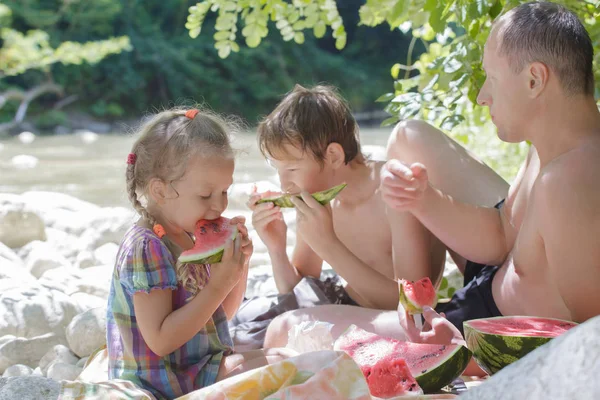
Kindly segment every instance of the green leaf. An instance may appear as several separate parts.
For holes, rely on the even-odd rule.
[[[399,71],[400,73],[401,65],[397,63],[393,65],[391,69],[391,75],[394,79],[398,79]]]
[[[439,290],[443,290],[447,288],[448,286],[448,279],[445,277],[443,277],[440,284],[439,289]]]
[[[227,46],[223,47],[218,50],[218,54],[220,58],[224,59],[228,57],[231,51],[231,47],[230,46]]]
[[[502,4],[500,0],[496,0],[496,1],[493,5],[489,10],[489,16],[493,19],[494,19],[501,13],[502,9]]]
[[[454,114],[444,118],[444,119],[441,124],[441,129],[446,130],[451,130],[455,127],[461,123],[465,121],[465,119],[462,115]]]
[[[294,41],[298,44],[303,44],[305,40],[304,34],[301,32],[296,32],[294,36]]]
[[[408,9],[407,4],[407,0],[397,0],[394,6],[391,11],[388,15],[388,21],[391,27],[393,28],[399,25],[400,20]]]
[[[451,297],[453,296],[456,291],[457,290],[453,287],[452,287],[448,289],[448,296]]]
[[[255,48],[260,44],[261,40],[260,36],[256,35],[252,35],[250,36],[246,36],[246,42],[247,46],[251,48]]]
[[[379,126],[384,127],[394,125],[398,122],[398,117],[390,117],[381,122],[383,123]]]
[[[377,102],[388,102],[392,100],[395,96],[395,94],[393,93],[387,93],[383,95],[382,95],[374,101]]]
[[[347,38],[346,37],[345,33],[344,35],[337,37],[335,45],[336,49],[341,50],[345,47]]]
[[[322,38],[325,34],[326,30],[326,26],[325,22],[321,20],[322,21],[317,22],[313,29],[314,35],[317,38]]]

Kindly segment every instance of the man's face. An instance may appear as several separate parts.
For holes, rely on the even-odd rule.
[[[322,165],[310,154],[305,152],[290,144],[284,144],[275,155],[268,158],[268,162],[277,169],[280,180],[282,190],[286,192],[297,193],[301,191],[314,192],[324,190],[330,187],[333,175],[333,171],[326,161]]]
[[[528,81],[527,72],[527,67],[517,74],[511,68],[507,57],[498,55],[498,34],[493,29],[484,48],[483,67],[486,74],[486,80],[480,91],[477,100],[480,105],[488,107],[492,119],[498,130],[498,135],[501,140],[508,142],[520,142],[525,140],[525,134],[532,119],[533,105],[527,90]]]

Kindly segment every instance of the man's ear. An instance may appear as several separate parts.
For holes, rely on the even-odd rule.
[[[156,203],[160,205],[164,204],[166,197],[166,191],[167,189],[165,183],[161,180],[157,178],[153,178],[150,182],[148,188],[148,192],[151,199]]]
[[[345,161],[345,154],[344,150],[340,144],[333,142],[328,145],[325,154],[325,159],[328,164],[335,169],[336,169],[344,165]]]
[[[539,62],[535,62],[530,64],[527,76],[528,82],[527,82],[530,95],[531,98],[536,98],[543,92],[546,87],[548,83],[549,77],[549,68],[543,63]]]

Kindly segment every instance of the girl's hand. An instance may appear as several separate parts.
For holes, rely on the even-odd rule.
[[[238,283],[244,272],[245,268],[245,256],[241,249],[242,245],[242,239],[240,234],[233,241],[229,239],[225,246],[221,263],[211,264],[211,276],[208,284],[216,285],[217,290],[223,290],[229,293],[234,286]]]
[[[247,228],[245,225],[245,217],[241,216],[237,216],[231,219],[231,224],[235,224],[238,230],[239,236],[241,239],[241,251],[245,257],[245,263],[248,263],[253,252],[253,245],[252,241],[249,237]]]

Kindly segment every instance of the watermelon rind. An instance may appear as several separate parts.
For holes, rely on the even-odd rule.
[[[491,375],[518,360],[537,348],[549,342],[554,337],[544,337],[513,335],[497,334],[482,332],[471,325],[472,322],[483,320],[495,320],[504,319],[508,320],[521,319],[531,319],[537,317],[519,316],[504,316],[478,319],[463,322],[463,325],[467,347],[473,352],[473,357],[482,370]],[[540,319],[554,321],[561,323],[574,324],[573,322],[559,319],[540,317]]]
[[[183,253],[178,257],[179,262],[184,263],[207,264],[215,264],[221,262],[224,253],[224,249],[225,245],[214,248],[209,252],[190,254],[184,255]],[[232,231],[231,240],[234,240],[237,236],[238,229],[233,229]]]
[[[318,192],[312,194],[312,197],[318,202],[323,205],[327,204],[337,196],[347,185],[346,183],[341,184],[326,190]],[[257,201],[257,204],[271,202],[278,206],[282,208],[291,208],[295,207],[291,200],[291,194],[287,194],[276,197],[271,197],[263,198]],[[297,198],[301,198],[300,196],[296,195]]]
[[[399,291],[399,301],[407,312],[411,315],[419,314],[423,313],[422,307],[416,304],[409,299],[406,295],[402,282],[403,280],[398,281]],[[435,308],[437,301],[437,296],[434,296],[433,303],[428,305],[432,308]]]
[[[437,365],[427,370],[418,371],[420,373],[412,374],[424,393],[434,393],[446,386],[450,384],[464,372],[470,361],[472,353],[468,348],[462,345],[448,345],[456,348],[442,358],[437,355],[433,356],[439,357]],[[353,331],[358,330],[363,331],[378,336],[380,336],[363,330],[352,323],[338,338],[334,344],[334,350],[343,351],[343,348],[349,344],[344,341],[348,340],[348,335],[351,335]],[[423,356],[426,357],[432,357],[431,353]],[[439,345],[444,351],[445,345]],[[397,339],[390,339],[396,341],[401,341]],[[400,354],[399,358],[404,358]],[[386,338],[381,336],[385,340]]]

